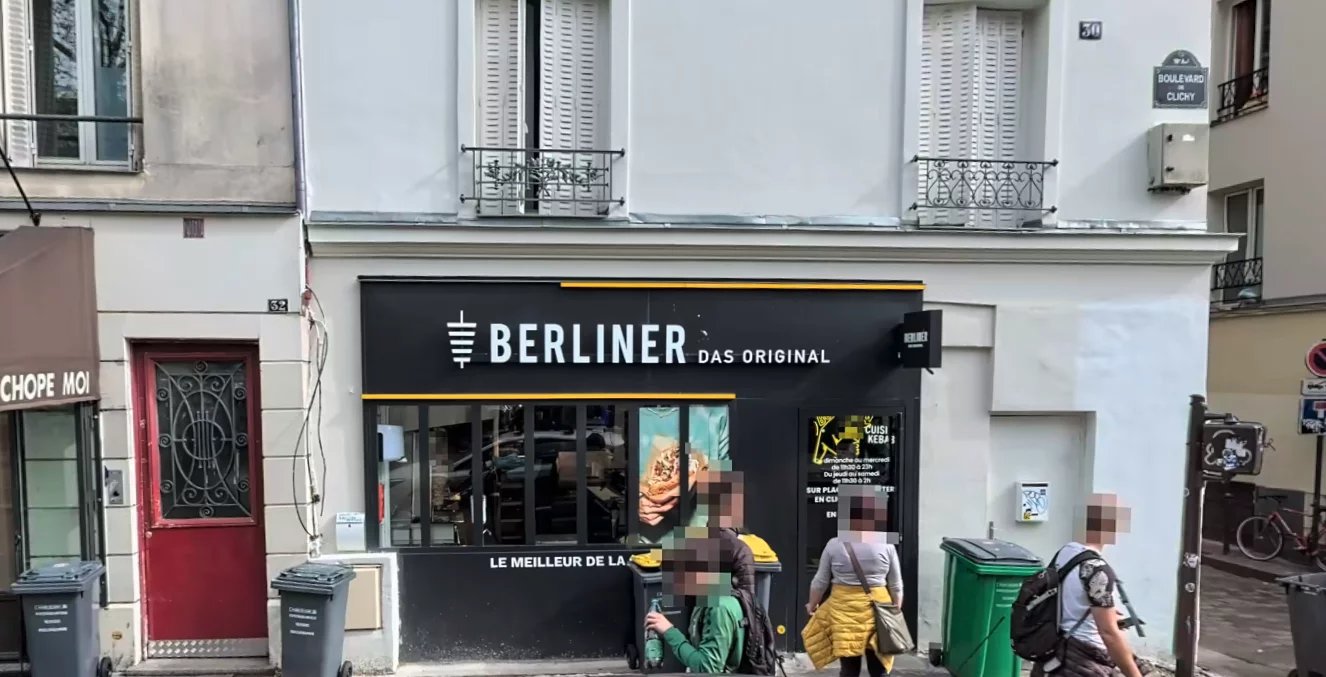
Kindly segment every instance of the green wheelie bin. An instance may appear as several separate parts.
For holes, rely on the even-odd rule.
[[[1020,677],[1021,661],[1012,651],[1009,627],[1011,608],[1024,580],[1040,571],[1044,565],[1033,553],[1014,543],[990,539],[952,539],[943,539],[941,548],[946,554],[944,603],[942,621],[943,644],[940,654],[933,657],[955,677]]]

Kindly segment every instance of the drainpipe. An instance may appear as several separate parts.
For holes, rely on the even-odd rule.
[[[304,258],[301,264],[300,314],[304,315],[310,298],[309,287],[311,280],[309,260],[311,252],[307,223],[306,153],[303,121],[304,109],[302,66],[302,48],[300,0],[287,0],[292,115],[293,166],[295,189],[295,204],[300,223]],[[309,518],[311,536],[307,545],[307,555],[311,558],[321,557],[321,533],[317,518],[311,509]],[[295,510],[302,509],[296,504]]]
[[[297,209],[302,219],[307,215],[305,168],[306,161],[303,119],[304,115],[300,5],[300,0],[287,0],[291,73],[292,103],[292,128],[294,156],[295,200]],[[307,232],[304,238],[307,242]]]

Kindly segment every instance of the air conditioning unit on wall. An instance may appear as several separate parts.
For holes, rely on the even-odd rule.
[[[1204,123],[1163,123],[1152,127],[1148,132],[1147,143],[1149,178],[1148,190],[1154,192],[1186,192],[1208,184],[1208,170],[1209,126]]]

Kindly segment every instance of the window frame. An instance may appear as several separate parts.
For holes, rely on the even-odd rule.
[[[1225,193],[1222,197],[1222,223],[1226,233],[1235,232],[1229,230],[1230,200],[1244,195],[1247,199],[1246,215],[1248,227],[1244,233],[1244,244],[1240,249],[1226,255],[1226,262],[1233,262],[1261,257],[1264,233],[1264,221],[1265,187],[1259,185]],[[1259,214],[1259,198],[1262,208]],[[1241,258],[1232,258],[1241,254]]]
[[[31,566],[27,454],[24,412],[67,409],[72,413],[74,427],[76,483],[78,489],[79,545],[81,559],[100,562],[104,567],[106,560],[106,542],[103,485],[97,472],[102,464],[102,452],[99,442],[99,410],[95,402],[83,402],[52,407],[0,412],[0,416],[9,419],[7,446],[12,456],[13,527],[17,541],[12,544],[0,544],[0,547],[13,547],[15,553],[16,577]],[[99,605],[104,609],[108,603],[107,581],[104,573],[99,584]]]
[[[472,553],[480,549],[487,553],[526,552],[533,550],[639,551],[648,545],[633,542],[638,534],[639,458],[639,410],[655,407],[679,407],[679,435],[689,429],[690,408],[694,406],[726,406],[730,416],[735,416],[735,401],[661,400],[608,400],[595,398],[550,400],[518,398],[506,400],[440,398],[436,400],[363,400],[363,422],[364,500],[366,548],[370,552],[437,553]],[[526,423],[530,422],[535,406],[575,407],[576,433],[576,476],[577,490],[576,523],[577,538],[575,543],[548,543],[504,544],[483,542],[484,521],[471,519],[472,545],[432,545],[430,529],[422,529],[419,545],[397,545],[382,539],[383,489],[378,481],[380,459],[377,442],[378,408],[383,407],[419,407],[420,425],[427,424],[428,407],[443,405],[468,407],[472,450],[483,447],[482,412],[484,408],[515,403],[523,405]],[[626,493],[621,517],[625,522],[626,542],[592,543],[588,541],[588,461],[587,436],[579,433],[587,429],[587,407],[592,406],[612,406],[627,420],[628,434],[625,440],[627,471]],[[533,508],[534,474],[528,471],[535,457],[527,452],[524,484],[527,533],[535,527],[528,517]],[[688,483],[689,463],[681,466],[682,505],[694,494]],[[429,482],[429,465],[416,457],[417,481]],[[470,462],[471,487],[478,486],[481,463]],[[423,496],[430,492],[417,492],[415,511],[423,516],[427,501]],[[431,437],[423,434],[419,455],[431,455]],[[532,426],[526,426],[524,443],[526,450],[534,443]],[[469,498],[471,515],[478,514],[477,494],[472,491]],[[729,449],[733,444],[733,426],[729,425]]]
[[[1270,6],[1269,0],[1237,0],[1228,4],[1228,10],[1225,15],[1226,19],[1226,81],[1249,75],[1269,65],[1269,52],[1265,48],[1265,38],[1270,37],[1265,27]],[[1253,4],[1252,66],[1247,72],[1238,72],[1237,60],[1238,54],[1238,35],[1235,17],[1236,7],[1245,4]]]
[[[124,89],[126,113],[121,121],[102,121],[78,120],[79,158],[57,157],[42,154],[36,129],[43,124],[59,124],[53,121],[33,120],[32,157],[31,168],[52,170],[136,172],[141,169],[138,133],[141,122],[137,106],[135,68],[136,64],[137,0],[124,0],[126,56]],[[96,109],[96,39],[95,35],[96,5],[102,0],[75,0],[76,66],[78,81],[78,118],[115,117],[100,115]],[[124,160],[101,160],[97,156],[98,126],[116,124],[127,125],[127,152]],[[25,2],[27,6],[29,54],[35,50],[35,17],[31,0],[10,0]],[[28,84],[32,110],[36,111],[37,87],[35,58],[30,58]],[[47,114],[33,113],[38,116]]]

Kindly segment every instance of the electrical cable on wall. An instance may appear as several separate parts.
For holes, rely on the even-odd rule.
[[[324,373],[329,354],[329,335],[322,306],[311,287],[306,286],[304,307],[308,314],[309,329],[312,335],[313,355],[315,366],[312,385],[304,413],[304,417],[295,442],[294,457],[303,459],[306,485],[311,488],[310,503],[319,506],[311,524],[305,519],[298,497],[299,474],[298,460],[291,467],[291,486],[297,518],[302,529],[312,542],[320,540],[319,525],[325,513],[325,503],[322,499],[322,490],[326,482],[327,463],[322,434],[322,390]],[[316,442],[322,465],[320,482],[313,466],[311,446]],[[310,445],[301,452],[301,446],[306,442]],[[313,421],[315,410],[318,418]],[[308,299],[314,303],[309,306]],[[311,424],[315,429],[310,431]]]

